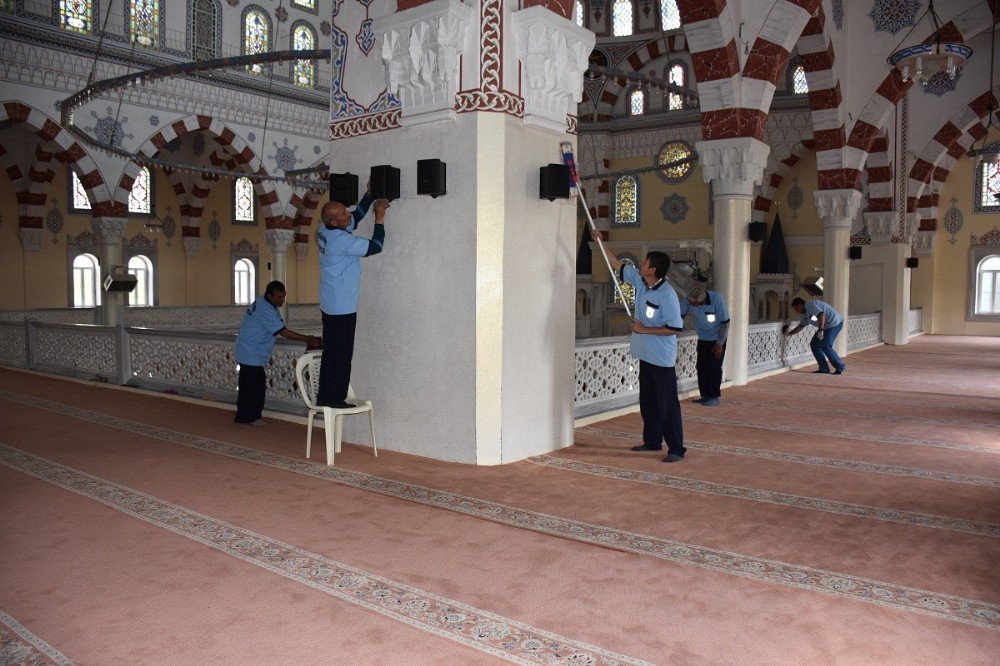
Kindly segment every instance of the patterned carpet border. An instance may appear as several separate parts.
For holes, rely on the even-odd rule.
[[[355,488],[536,532],[710,570],[865,602],[1000,631],[1000,605],[819,569],[735,553],[573,520],[471,497],[270,453],[81,409],[32,396],[25,396],[0,390],[0,397],[84,420],[243,461],[329,481]]]
[[[685,413],[683,419],[687,421],[717,425],[731,426],[810,435],[817,435],[836,438],[914,446],[920,446],[994,454],[1000,454],[1000,447],[981,446],[940,440],[851,432],[841,430],[833,431],[827,428],[817,428],[805,426],[783,425],[778,425],[739,419],[731,419],[696,415]]]
[[[858,394],[854,395],[848,395],[840,394],[823,396],[830,399],[863,402],[867,403],[871,402],[904,405],[914,407],[924,407],[938,409],[957,409],[992,414],[996,414],[997,410],[993,407],[985,407],[965,404],[957,405],[946,403],[909,399],[895,399],[884,395],[885,387],[868,387],[851,385],[850,389],[855,392],[868,391],[876,394],[871,396]],[[810,392],[833,387],[821,386],[810,382],[790,381],[786,379],[781,382],[780,386],[798,386],[803,388],[797,391],[783,391],[770,388],[766,390],[755,388],[740,387],[739,391],[758,392],[764,392],[776,395],[785,395],[801,399],[805,390]],[[914,395],[931,396],[934,394],[921,392]]]
[[[109,507],[325,593],[417,628],[507,660],[523,664],[575,663],[615,666],[622,664],[644,665],[648,663],[533,627],[339,562],[139,491],[14,448],[0,444],[0,464],[103,504]]]
[[[1000,487],[1000,479],[959,474],[855,461],[826,458],[729,445],[717,444],[689,440],[685,440],[685,446],[691,449],[728,454],[842,469],[846,470],[925,479],[972,485],[992,487]],[[577,432],[632,441],[643,441],[640,434],[590,426],[576,428]]]
[[[0,611],[0,665],[11,665],[40,666],[44,664],[56,664],[62,666],[72,666],[73,663],[60,652],[43,640],[31,632],[6,612]]]
[[[542,455],[527,459],[532,463],[541,466],[597,476],[734,499],[772,504],[780,506],[896,523],[927,528],[941,529],[1000,539],[1000,525],[983,521],[974,521],[888,508],[850,503],[744,487],[644,471],[607,466],[548,455]]]

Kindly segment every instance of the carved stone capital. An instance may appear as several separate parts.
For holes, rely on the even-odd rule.
[[[769,145],[751,137],[698,141],[695,146],[699,156],[704,182],[712,184],[714,198],[729,197],[752,198],[755,186],[761,184],[770,149]]]
[[[907,213],[905,217],[905,222],[903,230],[903,236],[895,241],[906,244],[909,244],[914,237],[920,225],[920,221],[922,216],[918,213]]]
[[[593,33],[558,15],[543,6],[537,5],[514,13],[511,18],[516,37],[518,57],[523,67],[522,95],[525,101],[524,118],[526,124],[539,126],[562,133],[567,131],[566,118],[567,113],[575,114],[576,106],[582,99],[583,87],[583,72],[588,68],[588,58],[597,38]]]
[[[917,230],[913,236],[912,240],[913,256],[933,256],[936,236],[936,231],[930,230]]]
[[[41,246],[44,234],[44,230],[40,228],[29,228],[21,227],[20,232],[21,240],[24,251],[29,252],[38,252]]]
[[[824,222],[824,229],[836,229],[845,228],[850,229],[863,199],[862,193],[854,189],[843,189],[839,190],[824,190],[813,192],[819,218]]]
[[[103,244],[108,245],[116,245],[122,243],[127,222],[125,218],[105,218],[99,218],[98,225],[99,234]]]
[[[265,239],[268,246],[272,252],[285,252],[294,241],[295,233],[294,229],[266,229],[264,232]]]
[[[459,83],[459,58],[471,45],[471,25],[474,13],[472,6],[463,4],[457,0],[436,0],[425,4],[375,20],[372,29],[379,39],[381,57],[386,68],[388,92],[400,98],[402,106],[400,125],[414,125],[455,116],[455,98]]]
[[[201,245],[201,238],[194,236],[184,236],[182,240],[186,256],[192,258],[197,256]]]
[[[899,211],[878,211],[863,213],[872,243],[888,243],[893,235],[895,225],[897,224],[899,217]]]

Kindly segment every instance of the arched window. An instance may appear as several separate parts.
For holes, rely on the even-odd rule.
[[[72,271],[73,307],[93,307],[101,305],[100,286],[99,282],[100,274],[100,269],[98,260],[94,255],[87,253],[82,253],[73,260]]]
[[[633,116],[643,115],[646,110],[646,93],[642,88],[637,87],[630,90],[628,94],[628,105],[627,107],[628,115]]]
[[[192,56],[195,61],[213,59],[217,54],[216,42],[217,36],[217,8],[214,0],[195,0],[192,9],[193,14],[192,27]]]
[[[76,172],[71,169],[69,170],[71,205],[70,212],[87,212],[92,210],[92,204],[79,176]]]
[[[137,255],[129,259],[127,268],[129,274],[135,275],[137,279],[136,287],[129,294],[129,306],[136,307],[145,307],[152,306],[154,301],[153,294],[153,268],[150,259],[144,255]]]
[[[676,61],[668,64],[667,77],[669,82],[682,87],[686,87],[686,67],[684,63]],[[680,94],[671,91],[668,95],[668,110],[680,110],[684,109],[684,97]]]
[[[679,11],[677,5],[676,0],[661,0],[661,25],[663,31],[674,30],[681,27],[681,20]]]
[[[614,226],[637,226],[638,186],[636,179],[632,176],[627,175],[619,178],[615,184],[615,205]]]
[[[793,94],[807,94],[809,91],[808,83],[803,64],[796,58],[789,63],[787,86],[789,92]]]
[[[129,28],[131,41],[146,47],[155,48],[159,46],[160,24],[160,17],[159,0],[130,0],[128,12]]]
[[[583,3],[579,0],[575,0],[574,5],[574,17],[576,24],[580,27],[585,27],[585,11]]]
[[[671,164],[678,161],[693,158],[693,152],[689,144],[684,141],[673,141],[664,144],[657,157],[657,164]],[[693,171],[693,161],[668,167],[656,172],[665,182],[678,183],[688,178]]]
[[[980,262],[977,269],[976,283],[977,287],[975,314],[1000,314],[1000,255],[993,255],[987,257]]]
[[[255,288],[256,284],[255,273],[255,268],[253,262],[247,258],[241,258],[236,261],[233,268],[234,288],[234,300],[237,305],[248,305],[254,301],[256,297]]]
[[[316,82],[316,66],[313,60],[299,60],[294,63],[293,81],[296,85],[304,87],[314,87]],[[294,50],[312,50],[316,48],[316,34],[308,24],[303,23],[295,26],[292,32],[292,42]]]
[[[142,166],[134,181],[129,195],[128,204],[128,210],[130,214],[147,215],[152,215],[152,178],[151,173],[148,167]]]
[[[92,21],[93,13],[92,0],[59,0],[59,14],[60,24],[63,28],[83,33],[92,33]]]
[[[233,200],[234,222],[239,223],[248,223],[252,224],[256,223],[256,204],[254,188],[252,181],[247,177],[240,177],[234,182],[233,189]]]
[[[242,36],[243,42],[243,55],[265,53],[270,49],[271,27],[271,22],[269,18],[261,8],[252,5],[244,11]],[[248,70],[252,73],[258,75],[264,72],[264,65],[260,64],[248,65]]]
[[[974,212],[1000,212],[1000,162],[990,163],[982,159],[975,169],[975,189]],[[986,148],[1000,148],[1000,142],[992,142]]]
[[[628,36],[632,35],[634,30],[633,19],[634,9],[632,0],[614,0],[612,15],[613,36]]]
[[[635,297],[635,291],[633,286],[623,281],[620,286],[623,295],[630,306],[634,305]],[[639,268],[639,262],[635,256],[627,253],[623,253],[616,256],[616,259],[624,265],[631,265]],[[617,289],[612,288],[612,303],[617,304],[621,304],[622,300],[618,293]]]

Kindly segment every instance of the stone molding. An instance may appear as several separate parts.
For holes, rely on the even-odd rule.
[[[525,123],[553,130],[562,133],[567,131],[567,116],[583,98],[583,72],[588,68],[588,58],[596,40],[594,33],[578,26],[572,21],[556,14],[542,6],[537,5],[511,14],[511,22],[516,36],[517,54],[523,68],[522,96],[525,100],[524,113]]]
[[[898,211],[878,211],[874,212],[866,212],[863,214],[865,222],[867,226],[872,243],[888,243],[893,235],[893,226],[898,219],[899,214]]]
[[[36,228],[27,228],[23,227],[19,229],[23,249],[27,252],[36,252],[40,250],[44,234],[44,229]]]
[[[860,191],[853,189],[841,189],[839,190],[825,190],[813,192],[819,218],[823,221],[824,230],[845,228],[850,230],[864,196]]]
[[[460,57],[471,50],[472,43],[470,27],[474,14],[472,7],[455,0],[436,0],[374,21],[374,31],[379,40],[382,60],[385,66],[388,92],[401,100],[400,125],[413,125],[455,117],[455,97],[458,91]],[[562,121],[565,125],[565,112]]]
[[[186,257],[193,258],[197,256],[199,252],[201,243],[201,238],[197,236],[184,236],[182,240]]]
[[[933,255],[936,235],[935,231],[926,230],[922,231],[917,231],[914,235],[912,243],[913,252],[914,256],[929,256]]]
[[[127,220],[123,218],[101,218],[98,223],[99,233],[101,240],[104,245],[117,245],[122,243],[127,223]]]
[[[695,146],[699,156],[704,182],[712,184],[714,198],[733,197],[752,198],[755,186],[761,184],[770,149],[769,145],[750,136],[697,142]]]
[[[267,229],[264,231],[265,241],[272,252],[286,252],[295,239],[295,229]]]

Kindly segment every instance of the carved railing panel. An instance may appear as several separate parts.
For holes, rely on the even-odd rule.
[[[923,325],[922,308],[917,308],[915,309],[910,309],[907,314],[908,328],[908,334],[912,336],[923,331]]]
[[[85,325],[35,324],[32,331],[33,357],[32,367],[43,371],[80,377],[97,376],[114,382],[120,375],[119,352],[119,336],[116,328]]]
[[[0,363],[7,365],[19,367],[27,367],[28,352],[25,327],[22,323],[12,322],[0,322]]]
[[[45,308],[43,309],[0,310],[0,321],[20,322],[28,319],[49,323],[72,324],[97,324],[97,308]]]
[[[847,329],[848,336],[847,349],[851,350],[874,345],[881,341],[882,320],[880,312],[871,314],[850,316],[847,323]]]

